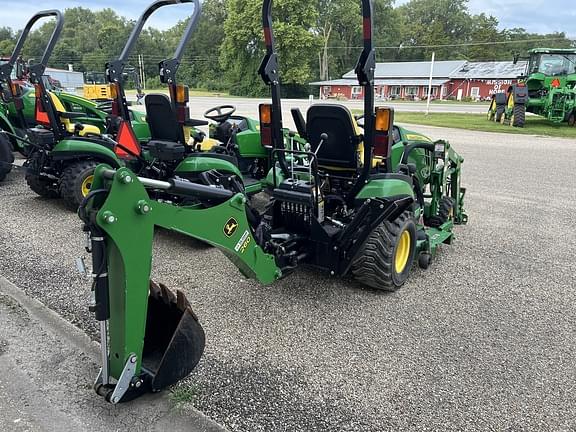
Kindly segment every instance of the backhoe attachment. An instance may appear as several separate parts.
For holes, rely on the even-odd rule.
[[[138,177],[126,168],[112,170],[102,165],[96,168],[92,190],[79,208],[79,215],[84,222],[84,229],[89,238],[88,247],[92,254],[94,303],[91,308],[100,324],[102,357],[102,368],[95,384],[95,390],[109,402],[116,403],[130,400],[148,391],[159,391],[187,376],[199,362],[205,346],[204,331],[184,294],[180,290],[173,294],[166,286],[150,281],[154,230],[156,226],[172,230],[209,243],[223,251],[246,277],[254,278],[267,285],[282,276],[273,256],[266,253],[258,246],[248,219],[245,195],[222,188],[199,184],[175,178],[165,182]],[[189,208],[151,199],[148,191],[161,190],[190,199],[192,203]]]

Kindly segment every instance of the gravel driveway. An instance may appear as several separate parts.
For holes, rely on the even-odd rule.
[[[349,280],[336,280],[306,268],[266,288],[243,278],[221,253],[177,234],[158,232],[155,246],[154,277],[171,287],[185,290],[207,333],[207,349],[199,368],[182,384],[195,393],[193,405],[233,431],[317,431],[452,430],[570,430],[576,429],[576,362],[576,269],[575,190],[576,142],[570,140],[485,133],[425,127],[414,128],[436,138],[447,138],[465,158],[464,170],[469,226],[458,227],[455,245],[443,247],[428,272],[415,269],[409,281],[398,293],[388,294],[367,290]],[[90,285],[75,272],[74,259],[84,252],[79,220],[59,202],[37,198],[26,186],[21,173],[13,172],[0,187],[0,273],[93,336],[97,325],[87,310]]]

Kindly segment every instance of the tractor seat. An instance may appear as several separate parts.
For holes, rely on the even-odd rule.
[[[148,94],[145,99],[145,104],[147,115],[147,121],[149,125],[151,134],[151,140],[166,141],[170,141],[175,143],[186,144],[182,127],[178,120],[169,97],[163,94]]]
[[[329,137],[323,143],[317,154],[318,165],[323,168],[336,171],[357,171],[359,164],[359,145],[362,139],[360,134],[358,134],[354,120],[350,111],[344,106],[336,104],[315,104],[308,109],[306,130],[308,140],[313,152],[317,152],[321,134],[326,133]]]
[[[77,112],[68,112],[63,104],[57,96],[53,92],[48,92],[51,101],[60,118],[61,123],[63,124],[67,132],[74,135],[76,132],[81,136],[85,136],[90,135],[97,136],[101,135],[100,129],[97,126],[85,124],[77,124],[71,120],[79,118],[85,117],[85,114]]]

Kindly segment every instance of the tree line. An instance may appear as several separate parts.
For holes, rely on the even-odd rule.
[[[434,51],[438,60],[457,60],[479,61],[510,60],[516,52],[522,54],[533,47],[576,47],[575,43],[562,32],[547,34],[531,33],[522,28],[500,29],[496,17],[484,14],[472,14],[468,8],[468,0],[412,0],[396,7],[394,0],[375,0],[375,40],[378,61],[428,60]],[[280,60],[281,74],[285,93],[293,97],[308,94],[310,81],[338,78],[353,67],[362,45],[360,2],[348,0],[274,0],[275,31]],[[259,96],[268,93],[255,72],[264,53],[261,23],[262,0],[204,0],[202,19],[187,48],[179,74],[179,81],[193,87],[229,92],[236,95]],[[76,71],[103,71],[104,63],[118,56],[135,22],[109,9],[94,11],[79,6],[65,10],[65,27],[51,59],[50,66],[64,69],[71,63]],[[141,55],[144,61],[148,87],[159,87],[158,62],[172,54],[186,24],[182,20],[167,30],[145,29],[130,60],[133,66],[138,66],[137,56]],[[39,58],[54,24],[49,22],[32,31],[24,50],[24,58]],[[0,31],[0,55],[8,56],[20,33],[4,26]]]

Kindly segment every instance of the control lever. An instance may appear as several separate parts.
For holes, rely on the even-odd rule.
[[[314,152],[316,156],[325,141],[328,139],[328,135],[326,133],[322,133],[320,136],[320,142],[315,152]]]

